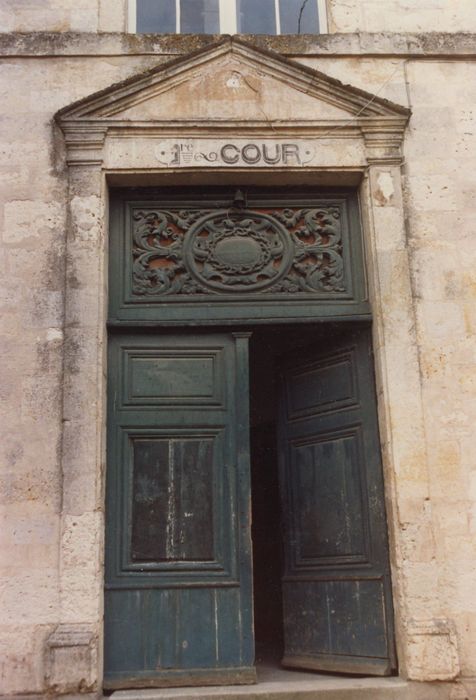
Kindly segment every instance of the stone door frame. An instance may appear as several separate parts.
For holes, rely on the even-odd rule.
[[[108,253],[108,186],[179,185],[192,179],[194,184],[215,184],[236,181],[253,184],[355,185],[359,193],[369,295],[372,310],[375,368],[394,599],[397,649],[401,676],[417,680],[451,679],[458,673],[454,634],[442,617],[438,599],[431,610],[423,606],[412,582],[421,562],[407,530],[417,527],[429,504],[429,486],[418,351],[408,249],[406,244],[402,173],[402,144],[409,111],[394,105],[387,108],[388,113],[359,118],[360,113],[347,121],[304,123],[246,123],[230,120],[218,124],[206,123],[192,130],[190,122],[146,125],[102,116],[82,120],[75,105],[56,116],[65,138],[69,186],[69,214],[66,235],[66,279],[62,462],[63,484],[62,538],[60,555],[61,621],[48,643],[47,675],[53,685],[55,653],[83,654],[89,668],[88,687],[101,688],[103,592],[105,438]],[[157,164],[156,146],[169,139],[279,139],[316,143],[317,156],[308,166],[284,165],[273,168],[250,165]],[[297,65],[271,53],[248,48],[243,42],[228,38],[219,43],[228,51],[238,49],[275,64]],[[365,104],[374,99],[353,88],[340,86],[355,102],[357,94]],[[437,577],[436,556],[428,536],[426,558]],[[124,85],[103,92],[109,101],[123,97]],[[73,678],[70,686],[59,687],[66,692],[74,690]],[[217,48],[213,47],[199,52],[200,56]],[[99,102],[94,95],[89,104]]]

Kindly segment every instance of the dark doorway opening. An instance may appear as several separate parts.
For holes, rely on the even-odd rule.
[[[310,345],[329,344],[342,330],[342,324],[327,323],[311,326],[273,326],[254,329],[250,340],[250,437],[251,459],[254,616],[256,662],[275,666],[280,664],[284,651],[282,584],[283,564],[283,536],[278,471],[278,460],[277,409],[279,402],[279,370],[281,361],[290,353]]]
[[[281,512],[279,492],[276,417],[275,413],[276,401],[276,384],[273,361],[266,362],[266,355],[269,349],[265,343],[254,342],[254,349],[251,353],[250,380],[250,434],[251,462],[252,518],[254,604],[254,617],[256,661],[271,661],[277,663],[282,658],[283,648],[282,591],[281,583],[283,554],[282,549]]]

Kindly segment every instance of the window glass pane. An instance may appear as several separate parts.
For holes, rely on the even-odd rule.
[[[136,31],[139,33],[175,33],[176,25],[175,0],[136,0],[137,4]]]
[[[275,0],[237,0],[237,18],[238,32],[246,34],[276,34],[275,5]]]
[[[279,0],[281,30],[281,34],[291,34],[318,33],[319,29],[318,21],[317,0]]]
[[[208,34],[219,33],[219,0],[181,0],[180,6],[181,10],[180,19],[181,29],[181,33],[206,33]]]

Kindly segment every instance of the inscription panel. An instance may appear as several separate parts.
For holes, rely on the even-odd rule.
[[[235,167],[239,166],[252,167],[300,167],[312,165],[320,157],[314,141],[308,140],[296,140],[290,141],[271,139],[252,140],[242,139],[225,140],[221,139],[165,139],[155,147],[154,152],[158,166],[166,167],[181,168],[194,167]]]

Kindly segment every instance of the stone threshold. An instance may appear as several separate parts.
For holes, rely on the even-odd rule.
[[[115,691],[110,696],[110,700],[216,700],[220,698],[227,700],[449,700],[451,696],[451,688],[453,684],[441,683],[426,683],[410,682],[397,677],[375,678],[352,678],[305,672],[290,671],[274,667],[258,667],[258,681],[257,685],[148,689]]]
[[[476,700],[476,679],[466,679],[462,682],[410,682],[397,677],[389,678],[353,678],[303,672],[294,672],[276,668],[263,669],[258,666],[258,684],[250,686],[232,686],[128,690],[116,691],[103,697],[102,692],[58,694],[54,692],[11,695],[7,696],[0,694],[0,700],[193,700],[273,700]]]

